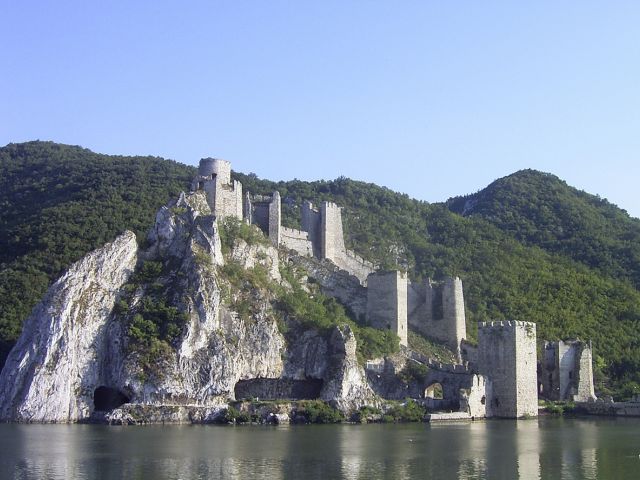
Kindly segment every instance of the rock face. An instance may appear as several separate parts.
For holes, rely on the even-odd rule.
[[[257,380],[272,386],[279,381],[284,385],[315,384],[323,399],[345,411],[373,401],[374,395],[367,383],[363,368],[357,363],[355,337],[349,328],[336,328],[328,339],[314,330],[301,330],[286,340],[278,329],[278,319],[268,290],[256,288],[249,294],[250,314],[234,311],[239,294],[220,273],[225,266],[218,226],[201,191],[188,195],[182,194],[177,201],[159,210],[146,250],[138,250],[134,233],[128,232],[74,264],[50,289],[25,323],[23,333],[12,351],[0,376],[0,419],[6,421],[43,422],[75,422],[99,417],[112,423],[142,423],[160,418],[164,421],[186,421],[198,411],[202,421],[212,418],[233,399],[237,382]],[[130,322],[158,281],[164,289],[162,299],[187,315],[181,331],[151,363],[154,369],[149,371],[149,362],[129,334]],[[237,238],[226,260],[246,272],[260,267],[274,285],[281,282],[278,251],[270,245],[251,245]],[[141,281],[132,273],[148,260],[162,266],[163,271],[156,283]],[[139,419],[149,411],[149,419]]]
[[[44,298],[25,322],[22,335],[9,356],[0,376],[0,419],[32,422],[62,422],[78,420],[89,416],[93,408],[94,387],[101,382],[101,363],[106,360],[106,326],[121,286],[126,282],[133,271],[137,260],[137,247],[135,235],[131,232],[125,232],[113,242],[89,254],[70,268],[49,290]]]
[[[329,343],[329,360],[328,371],[326,375],[327,379],[323,388],[320,398],[331,403],[340,410],[345,411],[354,410],[366,404],[375,403],[375,394],[369,386],[363,369],[358,363],[356,355],[356,342],[354,334],[348,324],[341,327],[335,327]]]
[[[150,237],[152,257],[170,266],[174,284],[171,302],[187,313],[188,320],[175,347],[164,356],[156,374],[146,375],[141,371],[138,355],[128,352],[125,340],[120,347],[120,357],[125,359],[119,368],[112,368],[111,386],[128,394],[133,403],[184,405],[218,406],[233,398],[235,385],[240,379],[279,377],[283,367],[282,355],[285,343],[274,319],[269,316],[269,304],[258,296],[254,299],[255,311],[250,319],[243,318],[222,304],[222,293],[217,268],[224,264],[216,218],[210,215],[201,191],[190,195],[182,195],[174,206],[161,208]],[[262,261],[272,261],[277,252],[266,252],[241,244],[240,253],[232,252],[233,257],[243,258],[245,264],[254,266]]]

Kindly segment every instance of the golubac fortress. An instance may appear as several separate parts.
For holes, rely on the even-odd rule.
[[[277,191],[270,196],[257,196],[243,191],[242,183],[231,179],[231,164],[224,160],[207,158],[200,161],[198,174],[193,180],[192,191],[205,191],[208,204],[217,218],[233,217],[258,226],[275,246],[292,250],[301,256],[330,261],[339,269],[351,275],[367,293],[362,309],[367,324],[380,329],[390,329],[398,335],[401,346],[408,347],[408,328],[450,348],[458,359],[455,364],[446,365],[405,349],[412,360],[427,365],[429,372],[423,386],[423,397],[428,397],[430,385],[441,384],[443,398],[432,398],[432,407],[458,411],[447,414],[453,418],[469,416],[524,417],[538,415],[538,395],[553,400],[569,400],[588,402],[595,399],[592,369],[592,354],[590,342],[566,341],[545,342],[543,358],[537,360],[536,323],[521,321],[498,321],[479,324],[477,345],[466,340],[466,325],[463,286],[459,278],[447,278],[438,282],[430,280],[420,283],[411,282],[403,271],[379,271],[376,267],[345,247],[341,207],[327,201],[316,207],[310,201],[301,205],[301,231],[284,227],[281,221],[281,197]],[[366,371],[370,382],[383,384],[393,373],[393,365],[383,360],[367,362]]]

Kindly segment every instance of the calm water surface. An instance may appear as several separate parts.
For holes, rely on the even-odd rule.
[[[265,479],[302,478],[306,480],[339,478],[352,479],[406,479],[410,478],[465,479],[640,479],[640,419],[568,419],[542,418],[528,421],[495,421],[449,424],[293,426],[287,427],[245,426],[173,426],[117,427],[82,425],[0,425],[0,478],[12,479],[208,479],[212,478]]]

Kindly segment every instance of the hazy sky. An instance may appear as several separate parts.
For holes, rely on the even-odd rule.
[[[575,186],[606,198],[640,217],[638,186],[640,175],[640,1],[491,2],[487,1],[273,1],[58,1],[0,0],[0,144],[38,139],[84,146],[100,153],[158,155],[194,165],[204,155],[232,160],[234,169],[272,179],[332,179],[342,175],[383,185],[430,202],[476,191],[497,178],[526,167],[554,173]]]

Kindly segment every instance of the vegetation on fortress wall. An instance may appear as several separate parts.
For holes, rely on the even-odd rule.
[[[234,174],[248,191],[267,194],[279,189],[283,200],[284,225],[298,227],[301,201],[331,200],[343,206],[347,244],[363,256],[386,266],[406,266],[414,279],[459,275],[464,283],[469,333],[474,336],[476,321],[509,319],[537,321],[539,339],[578,337],[593,340],[597,377],[617,392],[627,395],[640,389],[640,273],[638,249],[640,245],[640,222],[604,200],[571,188],[555,177],[535,171],[522,171],[500,180],[478,193],[441,204],[427,204],[378,186],[341,178],[334,181],[300,182],[268,182],[251,175]],[[196,169],[153,157],[115,157],[96,154],[84,149],[44,142],[34,142],[0,147],[0,348],[3,358],[19,334],[22,320],[66,266],[128,228],[142,235],[152,224],[157,208],[188,187]]]

